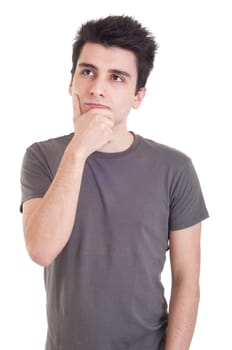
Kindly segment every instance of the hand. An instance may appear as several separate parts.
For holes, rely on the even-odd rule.
[[[80,104],[79,97],[77,94],[73,94],[73,120],[75,133],[74,137],[77,144],[79,150],[87,157],[92,153],[108,143],[112,140],[113,130],[112,131],[114,124],[112,115],[111,110],[94,108],[82,114]]]

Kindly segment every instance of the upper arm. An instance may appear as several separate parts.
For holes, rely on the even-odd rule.
[[[46,149],[42,152],[41,148],[37,142],[27,149],[24,155],[21,170],[21,174],[20,178],[21,182],[21,200],[20,211],[23,212],[23,216],[27,218],[29,213],[30,214],[47,191],[53,179],[51,171],[48,160],[45,156],[46,152]]]
[[[192,279],[199,279],[200,265],[200,246],[201,226],[201,222],[190,227],[180,230],[170,232],[170,257],[172,276],[172,280],[179,280],[185,278]]]

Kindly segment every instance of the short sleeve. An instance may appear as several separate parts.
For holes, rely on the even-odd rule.
[[[34,198],[42,198],[50,185],[52,180],[48,165],[45,158],[43,154],[37,146],[38,145],[34,144],[26,150],[23,160],[21,170],[21,195],[22,193],[21,200],[20,210],[22,213],[22,206],[25,201]]]
[[[183,165],[176,172],[171,185],[170,194],[169,222],[169,231],[183,229],[191,226],[198,223],[205,219],[209,216],[205,203],[202,192],[199,180],[194,167],[192,163],[191,159],[187,158]]]

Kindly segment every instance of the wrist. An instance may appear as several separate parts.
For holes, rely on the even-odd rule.
[[[72,139],[65,151],[66,156],[71,158],[72,160],[72,162],[77,162],[78,164],[82,163],[86,163],[85,162],[89,155],[84,147],[81,146],[76,140]]]

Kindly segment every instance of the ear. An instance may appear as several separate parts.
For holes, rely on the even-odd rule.
[[[135,109],[139,108],[140,105],[146,93],[146,89],[147,88],[143,87],[139,89],[134,98],[134,101],[132,105],[132,108]]]

